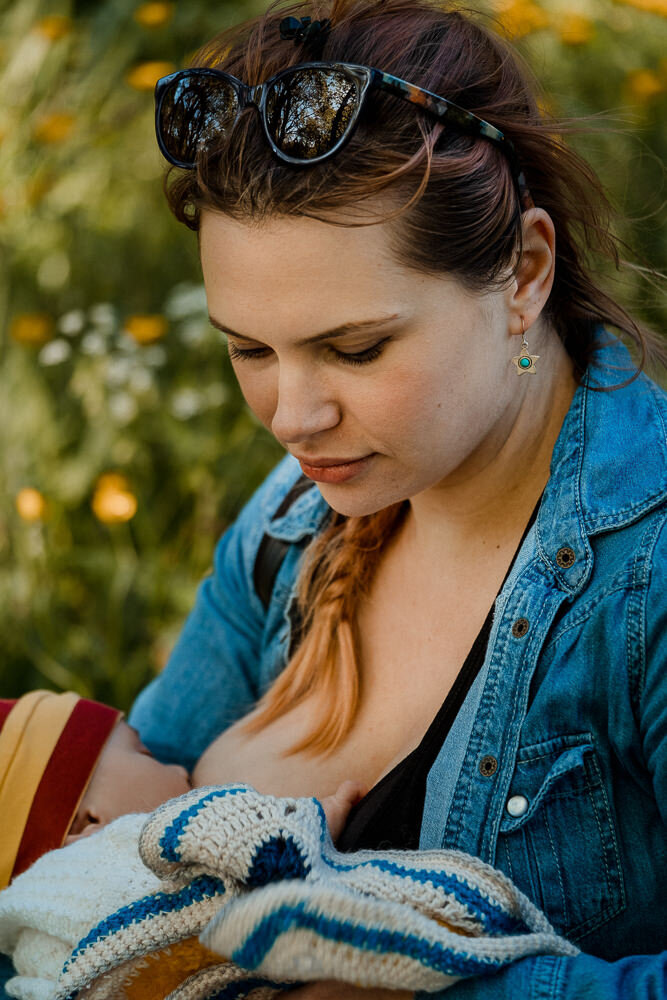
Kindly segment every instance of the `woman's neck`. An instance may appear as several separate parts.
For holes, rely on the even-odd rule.
[[[539,344],[540,365],[535,375],[520,381],[526,383],[508,405],[499,420],[473,455],[442,482],[412,498],[404,533],[425,554],[439,555],[443,550],[459,552],[511,540],[527,521],[548,480],[553,449],[577,387],[572,361],[558,337],[553,333]]]

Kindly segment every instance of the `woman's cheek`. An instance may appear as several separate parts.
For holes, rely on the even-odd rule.
[[[254,362],[239,362],[234,369],[240,388],[248,406],[264,426],[270,430],[277,403],[278,395],[277,381],[267,372],[262,374],[243,371],[242,364],[250,365]]]
[[[371,407],[376,420],[389,421],[393,427],[415,432],[432,427],[434,419],[438,419],[441,402],[447,396],[440,379],[434,371],[410,368],[406,366],[392,372],[389,377],[381,380],[365,398],[364,405],[370,413]]]

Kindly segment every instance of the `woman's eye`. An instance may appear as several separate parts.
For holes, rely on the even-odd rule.
[[[268,348],[246,349],[239,348],[230,341],[228,341],[228,349],[229,357],[233,360],[249,360],[263,358],[269,353],[270,349]]]
[[[335,354],[343,363],[353,365],[360,365],[372,362],[379,357],[388,338],[386,338],[371,347],[356,353],[347,353],[336,350]]]
[[[390,338],[385,338],[371,347],[355,353],[346,353],[331,347],[334,356],[344,364],[359,365],[370,363],[379,357],[386,342]],[[265,358],[271,353],[271,349],[266,347],[251,349],[240,348],[228,340],[228,350],[231,360],[257,360]]]

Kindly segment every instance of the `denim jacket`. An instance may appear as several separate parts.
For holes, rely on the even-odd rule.
[[[635,371],[625,346],[601,328],[595,333],[600,347],[573,399],[554,448],[549,478],[538,514],[498,597],[485,661],[429,774],[420,841],[422,849],[446,847],[466,851],[503,870],[546,914],[556,929],[580,947],[580,956],[527,958],[493,976],[463,981],[446,991],[447,1000],[665,998],[667,903],[667,562],[667,393],[644,375],[614,392],[593,391],[592,386],[614,386]],[[290,456],[279,464],[217,544],[213,573],[206,578],[165,671],[140,694],[129,719],[158,757],[191,765],[214,737],[251,707],[286,663],[290,634],[290,609],[299,562],[305,545],[330,513],[316,486],[307,490],[281,515],[280,506],[301,471]],[[287,543],[267,611],[252,584],[258,548],[266,534]]]

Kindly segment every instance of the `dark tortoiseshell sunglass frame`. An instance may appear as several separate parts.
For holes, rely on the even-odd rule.
[[[175,72],[158,80],[155,90],[155,117],[157,141],[162,153],[169,162],[178,167],[189,169],[195,167],[195,160],[184,160],[169,149],[168,130],[174,124],[163,120],[169,108],[168,99],[174,88],[196,77],[208,77],[224,81],[231,86],[236,96],[238,105],[234,119],[227,127],[232,128],[245,106],[254,106],[259,112],[266,138],[275,155],[284,162],[296,165],[309,165],[324,161],[338,152],[349,140],[354,131],[366,97],[370,90],[377,89],[416,105],[461,132],[486,138],[502,149],[510,164],[523,210],[533,206],[533,202],[513,144],[498,128],[445,98],[378,69],[355,64],[334,62],[308,62],[289,67],[259,84],[251,87],[231,75],[211,67],[198,67]],[[356,101],[344,131],[335,142],[320,155],[308,157],[295,157],[280,149],[271,134],[266,108],[267,96],[276,84],[304,70],[327,70],[342,74],[354,85]]]

